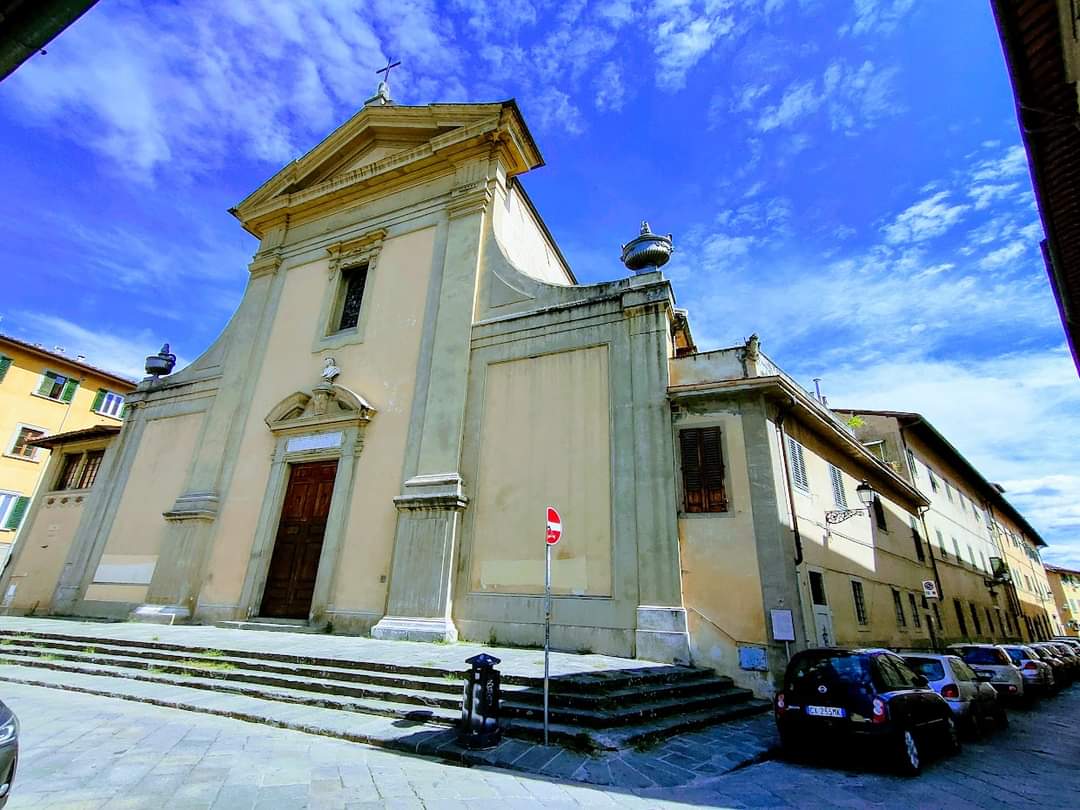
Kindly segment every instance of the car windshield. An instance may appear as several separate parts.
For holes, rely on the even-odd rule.
[[[961,656],[966,663],[974,665],[1000,665],[1009,663],[1008,658],[1003,651],[993,648],[969,647],[962,650]]]
[[[1015,664],[1021,664],[1025,659],[1030,657],[1030,655],[1025,655],[1021,648],[1011,647],[1005,649],[1006,652]]]
[[[918,674],[926,677],[928,681],[937,681],[945,678],[944,666],[939,660],[927,658],[904,656],[904,660],[910,668]]]
[[[861,655],[836,654],[806,655],[794,661],[789,668],[787,675],[787,690],[796,692],[807,689],[820,683],[842,682],[854,685],[865,685],[871,680],[866,661]]]

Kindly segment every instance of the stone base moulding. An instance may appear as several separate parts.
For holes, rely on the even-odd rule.
[[[659,606],[637,606],[637,629],[635,635],[636,657],[640,659],[682,665],[690,665],[692,661],[686,611],[681,607]]]
[[[168,625],[187,623],[190,618],[190,611],[185,607],[177,605],[152,605],[146,604],[138,607],[130,613],[129,620],[142,623]]]
[[[381,619],[372,629],[372,638],[388,640],[432,642],[455,642],[459,639],[457,630],[451,619],[428,618],[392,617],[388,616]]]

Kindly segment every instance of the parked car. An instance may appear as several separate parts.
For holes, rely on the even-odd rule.
[[[1051,639],[1052,641],[1065,643],[1073,647],[1074,651],[1080,653],[1080,638],[1065,636],[1056,636]]]
[[[921,771],[924,751],[938,744],[951,753],[960,749],[956,723],[948,703],[929,686],[926,678],[916,673],[895,653],[881,649],[855,649],[815,648],[796,653],[788,663],[782,689],[775,698],[775,717],[783,748],[790,753],[800,752],[806,745],[820,751],[830,741],[853,741],[860,745],[876,746],[903,774],[916,775]]]
[[[1003,701],[990,683],[991,678],[989,674],[978,675],[962,659],[955,655],[919,652],[905,653],[900,654],[911,669],[928,680],[929,686],[944,698],[949,705],[957,722],[978,736],[989,722],[1000,728],[1008,725],[1008,718]]]
[[[1059,690],[1070,684],[1071,680],[1068,667],[1064,660],[1059,657],[1054,649],[1043,646],[1043,642],[1033,642],[1027,645],[1052,667],[1055,681],[1055,689]]]
[[[0,701],[0,809],[5,806],[10,795],[15,776],[18,759],[18,741],[19,723],[13,712],[4,704]]]
[[[1025,645],[1015,644],[998,645],[1009,655],[1015,665],[1019,667],[1025,684],[1024,694],[1030,698],[1052,694],[1056,691],[1056,684],[1052,667],[1036,651]]]
[[[949,646],[945,652],[958,655],[977,673],[986,673],[991,675],[991,683],[1002,697],[1008,699],[1021,699],[1024,694],[1024,680],[1019,668],[1005,652],[993,644],[955,644]]]
[[[1058,657],[1062,658],[1066,663],[1070,675],[1070,679],[1074,681],[1080,676],[1080,656],[1072,649],[1071,645],[1056,641],[1051,641],[1044,644],[1058,652]]]

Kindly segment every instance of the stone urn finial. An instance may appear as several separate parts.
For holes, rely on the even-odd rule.
[[[655,271],[667,263],[673,250],[672,235],[663,236],[652,232],[647,221],[642,220],[639,236],[622,246],[621,260],[627,268],[637,274]]]
[[[147,373],[156,379],[171,373],[176,363],[176,355],[171,353],[169,343],[165,343],[159,353],[155,355],[147,356],[145,363],[145,369]]]

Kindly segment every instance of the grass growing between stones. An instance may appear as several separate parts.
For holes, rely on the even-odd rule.
[[[236,665],[230,662],[222,661],[206,661],[191,659],[187,659],[180,662],[182,666],[195,669],[223,671],[236,669]]]

